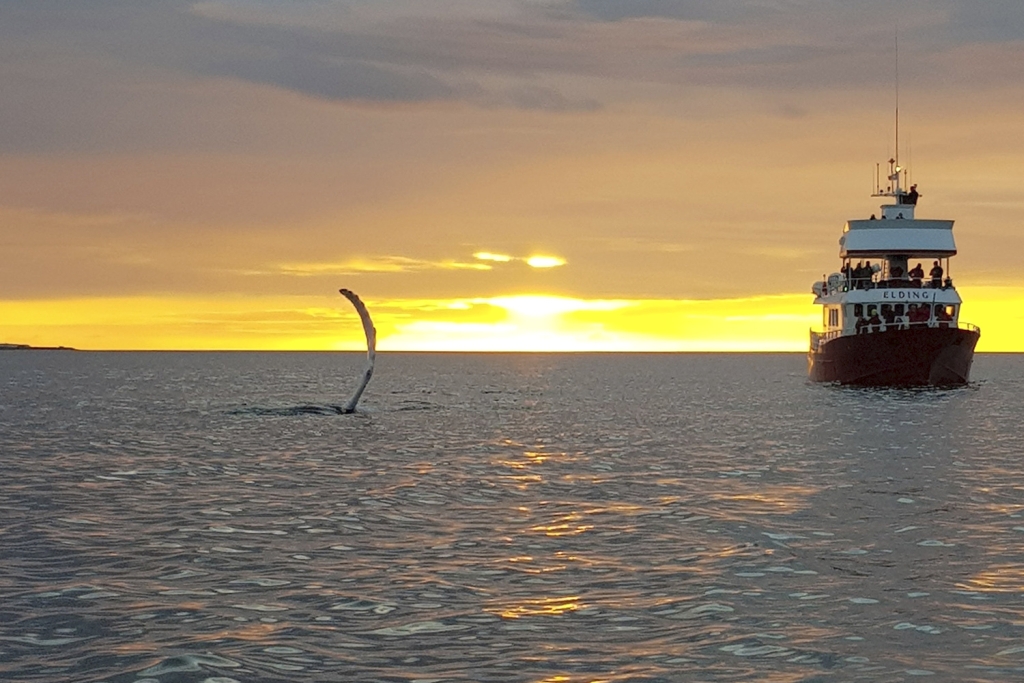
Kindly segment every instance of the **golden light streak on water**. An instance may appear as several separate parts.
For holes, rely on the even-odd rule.
[[[1024,567],[1017,565],[1001,565],[991,567],[986,570],[975,575],[965,584],[958,584],[959,589],[991,593],[1024,593]]]
[[[555,564],[546,564],[542,565],[534,564],[538,561],[532,556],[520,556],[508,558],[508,563],[515,565],[516,571],[524,574],[537,575],[548,574],[563,571],[569,566],[563,563]],[[559,560],[565,559],[559,556]]]
[[[617,515],[630,516],[641,513],[647,510],[648,508],[636,505],[632,505],[627,503],[614,503],[611,504],[593,508],[587,511],[588,514],[613,514]]]
[[[750,494],[727,496],[724,500],[746,503],[760,503],[767,507],[776,508],[775,512],[782,510],[790,510],[798,508],[797,501],[776,495],[756,493],[758,494]]]
[[[236,627],[205,633],[197,633],[191,638],[195,642],[204,642],[217,643],[229,639],[250,642],[265,642],[279,632],[288,630],[289,625],[285,623],[250,622],[245,624],[240,624]]]
[[[120,643],[113,646],[112,651],[122,655],[130,655],[140,653],[153,653],[159,649],[157,645],[147,642],[132,642],[130,643]],[[219,637],[223,637],[223,634],[218,634]]]
[[[525,600],[521,603],[487,609],[490,613],[495,613],[507,619],[516,619],[527,616],[557,616],[582,609],[585,605],[581,601],[580,596],[571,595],[565,596]]]
[[[764,486],[759,479],[750,479],[736,477],[721,480],[720,490],[712,495],[724,518],[737,519],[745,518],[749,519],[751,515],[759,516],[781,514],[789,514],[807,508],[813,495],[819,492],[817,488],[797,486]]]
[[[596,528],[591,524],[580,524],[578,522],[584,513],[574,511],[561,517],[553,523],[538,525],[531,527],[530,531],[543,533],[549,537],[557,537],[578,535]]]
[[[542,532],[549,537],[556,537],[577,535],[596,528],[592,525],[573,525],[569,523],[549,525],[542,525],[531,528],[531,531]]]
[[[523,453],[525,460],[504,460],[500,463],[513,469],[525,469],[532,466],[539,465],[545,462],[552,454],[546,453],[527,451]],[[564,454],[556,454],[559,455],[566,455]]]

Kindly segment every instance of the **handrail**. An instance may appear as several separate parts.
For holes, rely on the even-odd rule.
[[[922,280],[896,279],[847,278],[840,276],[837,281],[827,278],[822,281],[822,292],[821,296],[825,296],[857,290],[890,289],[915,289],[940,290],[955,289],[952,278],[948,277],[943,280],[937,286],[934,281],[927,278]]]
[[[830,340],[843,335],[844,329],[838,329],[821,332],[811,329],[810,333],[812,341],[816,340],[822,342]]]

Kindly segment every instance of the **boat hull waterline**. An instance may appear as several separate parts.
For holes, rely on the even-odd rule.
[[[969,378],[975,347],[980,337],[979,330],[954,327],[920,327],[835,337],[808,353],[808,371],[810,380],[862,386],[954,386],[966,384]]]

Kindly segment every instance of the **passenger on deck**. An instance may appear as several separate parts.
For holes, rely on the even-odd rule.
[[[874,313],[868,321],[869,327],[869,332],[876,332],[880,330],[882,323],[881,319],[877,313]]]
[[[903,203],[910,205],[916,205],[920,196],[917,190],[917,185],[915,184],[911,186],[910,192],[906,196]]]
[[[895,312],[889,304],[883,304],[881,308],[881,315],[884,320],[887,327],[895,324],[896,318]]]
[[[929,273],[931,280],[931,288],[937,289],[941,287],[942,282],[943,270],[938,260],[933,262],[933,267]]]
[[[921,263],[918,263],[908,274],[914,287],[920,287],[924,276],[924,272]]]
[[[864,288],[871,288],[871,285],[874,273],[874,269],[872,266],[870,261],[865,262],[864,275]]]
[[[864,273],[864,271],[862,262],[858,262],[857,266],[853,268],[851,272],[852,280],[853,289],[862,289]]]
[[[863,317],[859,317],[855,324],[855,329],[857,334],[862,334],[865,332],[868,325],[868,321]]]

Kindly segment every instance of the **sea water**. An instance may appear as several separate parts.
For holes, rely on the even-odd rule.
[[[809,384],[803,355],[445,355],[384,353],[356,415],[335,414],[363,370],[359,354],[16,352],[0,353],[0,679],[14,681],[108,681],[122,683],[299,681],[568,683],[635,681],[1024,681],[1024,357],[981,354],[969,386],[951,390],[868,390]]]

